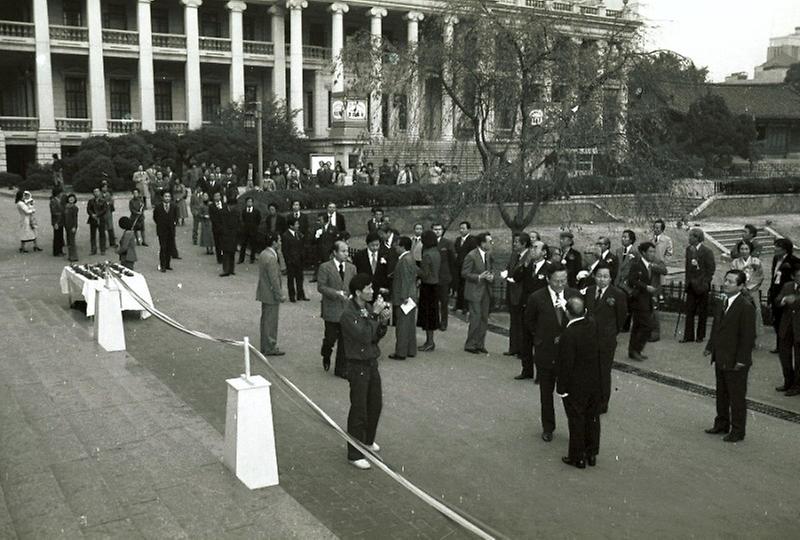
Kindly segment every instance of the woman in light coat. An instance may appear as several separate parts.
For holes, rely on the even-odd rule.
[[[32,241],[33,247],[33,251],[43,251],[38,247],[37,240],[37,229],[34,204],[31,195],[28,191],[18,191],[15,197],[15,203],[20,216],[18,231],[18,235],[20,242],[19,253],[27,253],[26,244]]]

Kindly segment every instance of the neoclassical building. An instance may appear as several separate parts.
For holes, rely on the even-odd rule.
[[[0,170],[21,171],[29,161],[49,162],[52,153],[69,154],[84,138],[94,135],[115,135],[143,130],[166,130],[179,133],[198,128],[228,102],[286,100],[298,129],[308,137],[315,151],[334,155],[345,163],[365,140],[335,127],[342,114],[364,122],[363,133],[375,143],[389,144],[394,140],[426,140],[441,145],[457,139],[453,106],[436,86],[421,79],[412,95],[395,96],[387,92],[373,92],[353,109],[337,101],[345,81],[338,58],[348,36],[364,31],[399,44],[418,41],[421,21],[441,7],[441,3],[425,0],[347,0],[339,2],[309,0],[3,0],[0,9]],[[569,23],[573,38],[584,34],[598,40],[620,17],[622,12],[604,7],[599,1],[499,0],[500,8],[535,10],[544,17],[556,13]],[[622,84],[615,90],[617,106],[624,110],[626,99]],[[452,36],[452,19],[445,27],[441,39]]]

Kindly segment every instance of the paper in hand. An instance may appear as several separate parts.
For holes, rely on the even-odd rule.
[[[407,315],[409,313],[416,307],[416,304],[413,299],[409,298],[401,305],[401,311],[402,309],[403,313]]]
[[[506,270],[504,270],[500,272],[500,276],[502,279],[506,279],[508,276],[508,271]]]

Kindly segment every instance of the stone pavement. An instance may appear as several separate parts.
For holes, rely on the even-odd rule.
[[[566,453],[566,421],[560,406],[556,406],[558,427],[553,444],[540,441],[538,388],[529,381],[513,381],[519,362],[500,355],[508,342],[494,333],[487,338],[488,356],[465,355],[462,350],[466,327],[454,320],[448,332],[437,335],[437,351],[405,362],[383,361],[384,410],[377,437],[385,460],[433,496],[454,504],[509,538],[558,537],[626,538],[653,537],[786,537],[796,531],[796,479],[784,470],[793,462],[800,439],[799,425],[751,411],[746,442],[730,445],[702,432],[713,420],[713,400],[625,373],[615,372],[612,411],[603,418],[603,437],[598,467],[584,471],[564,467],[559,458]],[[272,390],[281,487],[330,531],[342,538],[435,538],[468,536],[377,471],[358,472],[346,463],[344,443],[276,383]],[[158,382],[189,416],[198,415],[216,430],[218,442],[224,429],[225,379],[242,372],[241,350],[205,342],[172,330],[156,319],[125,318],[128,351],[151,384],[125,388],[134,400]],[[221,279],[214,261],[189,244],[189,227],[180,228],[178,244],[184,259],[175,262],[175,273],[155,273],[157,247],[141,248],[138,269],[147,275],[156,305],[189,326],[227,337],[258,336],[258,306],[255,301],[256,266],[238,265],[236,277]],[[321,370],[319,348],[322,332],[317,293],[310,302],[282,306],[279,344],[289,353],[273,362],[342,425],[346,419],[348,400],[347,383]],[[14,269],[21,259],[37,265],[16,295],[49,310],[66,308],[56,285],[61,262],[43,254],[18,257],[11,233],[0,232],[0,274],[6,276],[9,261]],[[127,425],[150,411],[146,406],[132,406],[124,401],[105,408],[118,422],[98,443],[127,439]],[[233,504],[238,483],[224,471],[232,489],[201,497],[188,490],[182,501],[211,500],[222,506]],[[134,455],[142,472],[161,465],[160,444],[152,443]],[[19,324],[12,335],[39,338],[47,331]],[[145,487],[163,489],[167,480],[152,473],[142,481]],[[185,444],[186,461],[200,468],[210,466]],[[15,365],[1,376],[26,377],[24,366]],[[667,339],[660,345],[677,355],[689,355]],[[85,332],[90,323],[72,311],[73,322]],[[0,207],[0,215],[7,223],[14,208]],[[237,536],[231,526],[216,537]],[[383,343],[384,352],[393,344],[392,332]],[[274,380],[270,373],[260,366],[254,370]],[[86,230],[80,240],[86,254]],[[88,390],[83,400],[96,399]],[[184,428],[195,438],[198,431]]]

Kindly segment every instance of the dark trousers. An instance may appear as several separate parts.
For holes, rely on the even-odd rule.
[[[569,433],[569,450],[568,457],[573,460],[581,460],[588,456],[596,456],[599,452],[600,430],[600,422],[598,411],[599,394],[595,393],[586,394],[579,393],[568,395],[563,401],[564,406],[568,421]]]
[[[277,348],[278,321],[280,304],[270,304],[262,303],[260,325],[261,331],[260,338],[260,349],[263,354],[268,354],[273,353]]]
[[[199,230],[202,224],[202,219],[198,216],[193,214],[192,217],[193,218],[192,225],[192,239],[193,245],[197,245],[198,239]]]
[[[98,242],[97,238],[99,234],[99,244],[101,253],[104,253],[106,249],[106,231],[104,223],[97,224],[91,221],[90,226],[90,233],[91,253],[96,255]]]
[[[509,337],[509,347],[508,351],[513,354],[519,354],[523,351],[524,333],[523,322],[524,306],[520,305],[509,305],[510,320]]]
[[[768,293],[768,302],[772,315],[772,325],[774,329],[776,337],[776,348],[779,348],[779,341],[780,343],[779,333],[780,323],[783,312],[783,306],[775,306],[775,301],[782,287],[781,285],[775,285],[773,282],[770,286]]]
[[[224,274],[233,274],[235,271],[235,247],[230,249],[221,249],[222,265],[222,270]]]
[[[522,327],[522,343],[520,352],[521,366],[521,373],[523,376],[534,377],[534,360],[533,337],[527,328]],[[526,307],[522,306],[522,312],[524,313]]]
[[[467,309],[467,305],[464,298],[464,293],[465,281],[462,277],[458,282],[456,290],[456,300],[455,309],[459,310],[463,310]]]
[[[653,315],[652,311],[632,311],[632,318],[631,332],[629,346],[629,352],[641,353],[644,349],[646,343],[650,336],[653,326]]]
[[[68,260],[74,262],[78,260],[77,251],[76,241],[75,237],[77,233],[70,230],[66,230],[66,235],[68,251]]]
[[[287,283],[288,295],[290,300],[301,299],[306,298],[303,284],[304,278],[302,265],[287,265]]]
[[[709,293],[697,294],[690,287],[686,294],[686,312],[684,334],[683,336],[684,340],[693,341],[696,339],[703,340],[706,334],[706,327],[709,299]],[[695,317],[697,317],[697,327],[695,333]]]
[[[113,223],[113,216],[106,224],[106,229],[108,237],[108,245],[112,246],[116,245],[116,238]]]
[[[800,387],[800,342],[794,340],[794,336],[790,336],[778,339],[778,350],[784,381],[784,385],[788,388],[795,386]]]
[[[53,256],[59,256],[63,255],[64,239],[64,230],[63,226],[53,227],[54,240],[53,241],[53,248],[52,252]]]
[[[324,321],[324,333],[321,351],[321,355],[325,360],[329,361],[335,344],[337,347],[335,360],[334,375],[346,376],[347,372],[347,362],[344,356],[344,349],[341,338],[341,328],[339,322]]]
[[[600,373],[601,389],[599,409],[601,413],[607,411],[611,393],[611,374],[616,348],[616,344],[613,348],[604,347],[600,347],[598,351],[601,372]]]
[[[544,432],[553,432],[556,426],[553,396],[556,384],[556,376],[555,369],[550,367],[546,368],[539,367],[538,370],[540,394],[541,416],[542,428]]]
[[[253,262],[257,251],[256,244],[258,235],[256,231],[249,231],[242,234],[240,242],[240,247],[239,264],[244,263],[248,246],[250,250],[250,261]]]
[[[450,283],[440,283],[437,287],[437,293],[440,310],[440,329],[445,330],[448,325],[449,309],[450,287]]]
[[[378,423],[382,407],[382,387],[377,361],[349,360],[348,378],[350,386],[350,408],[347,423],[347,433],[366,446],[374,443]],[[347,451],[348,460],[354,461],[363,458],[363,454],[352,445],[348,444]]]
[[[170,268],[171,260],[174,249],[175,239],[174,235],[162,235],[158,236],[159,242],[159,262],[161,269],[166,269]]]
[[[395,332],[396,340],[394,355],[404,358],[416,356],[417,349],[416,336],[416,324],[418,309],[416,307],[407,314],[404,314],[400,306],[395,306],[394,309],[396,328]]]
[[[717,368],[715,372],[716,376],[716,403],[717,415],[714,423],[715,427],[726,428],[730,426],[732,434],[745,436],[746,412],[746,400],[747,380],[749,368],[734,370],[724,370]]]
[[[217,262],[218,264],[222,264],[223,260],[222,253],[222,235],[218,231],[214,230],[213,225],[212,226],[212,233]]]
[[[488,323],[491,299],[488,290],[484,287],[480,300],[468,302],[469,312],[469,322],[467,338],[465,344],[465,349],[481,349],[485,348],[485,338],[488,328]]]

